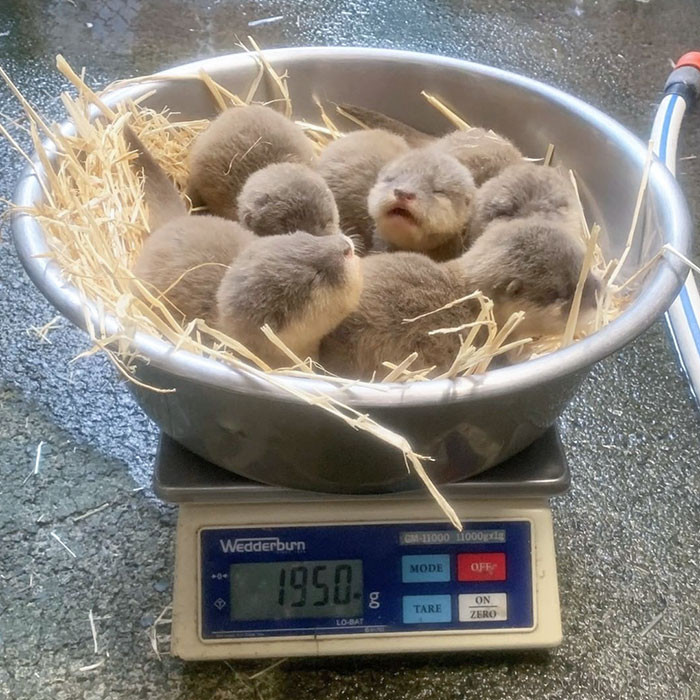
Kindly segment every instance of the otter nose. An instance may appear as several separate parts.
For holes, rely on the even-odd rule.
[[[409,201],[415,199],[416,195],[412,192],[408,192],[404,190],[398,189],[394,189],[394,194],[396,199]]]

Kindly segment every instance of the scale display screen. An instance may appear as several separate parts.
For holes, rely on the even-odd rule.
[[[231,619],[235,621],[260,620],[281,620],[299,618],[341,618],[361,616],[363,611],[363,561],[358,559],[346,560],[293,561],[233,564],[230,568]]]

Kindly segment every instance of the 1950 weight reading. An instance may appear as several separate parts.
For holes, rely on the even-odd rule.
[[[316,598],[309,604],[314,607],[323,607],[328,605],[341,606],[348,605],[353,597],[361,597],[362,591],[353,591],[353,567],[346,563],[337,563],[332,568],[325,563],[319,563],[309,567],[307,563],[288,568],[284,566],[280,567],[278,602],[280,606],[301,607],[307,606],[310,597]]]
[[[231,595],[231,614],[233,620],[273,620],[297,618],[361,617],[364,611],[363,569],[361,560],[326,560],[322,561],[287,561],[235,564],[230,567]]]

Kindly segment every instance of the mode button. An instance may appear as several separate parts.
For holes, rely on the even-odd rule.
[[[446,582],[450,580],[450,556],[446,554],[444,555],[408,555],[402,556],[402,582],[407,583],[438,582]]]

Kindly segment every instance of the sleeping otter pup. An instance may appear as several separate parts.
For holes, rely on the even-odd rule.
[[[433,148],[413,149],[389,163],[381,171],[368,197],[368,209],[375,222],[376,228],[374,249],[379,249],[382,241],[393,249],[421,252],[439,261],[458,257],[463,251],[463,242],[471,217],[476,189],[470,172],[454,158]]]
[[[529,163],[508,166],[500,174],[483,185],[477,193],[474,214],[470,229],[469,238],[472,242],[494,221],[500,222],[535,216],[549,220],[567,231],[575,238],[580,238],[581,226],[579,206],[573,186],[566,177],[555,168]]]
[[[156,297],[164,297],[176,318],[181,313],[183,324],[200,317],[209,325],[213,325],[216,319],[216,291],[231,261],[257,239],[252,233],[235,222],[213,216],[178,216],[154,231],[146,240],[133,269],[134,275],[143,282],[149,291]]]
[[[311,166],[315,160],[312,142],[305,136],[301,128],[271,108],[256,105],[229,108],[220,114],[194,141],[189,156],[190,175],[187,192],[195,207],[204,206],[209,213],[230,219],[238,219],[237,200],[240,192],[249,176],[270,164],[284,162],[299,163]]]
[[[374,222],[368,211],[367,197],[376,180],[380,171],[386,164],[408,151],[408,146],[402,138],[388,132],[377,129],[373,130],[351,132],[328,145],[323,151],[318,161],[318,171],[325,180],[334,196],[340,214],[340,229],[348,236],[358,236],[363,241],[365,251],[371,249],[374,226]]]
[[[284,343],[301,359],[308,357],[316,359],[321,338],[332,330],[358,306],[362,284],[361,266],[350,239],[341,235],[316,237],[304,232],[260,238],[239,255],[224,276],[217,294],[217,328],[238,340],[273,367],[288,366],[293,362],[272,344],[259,328],[267,323]]]
[[[435,367],[435,374],[448,371],[462,343],[457,333],[428,335],[434,329],[459,327],[476,319],[480,308],[476,300],[468,301],[409,323],[405,322],[479,290],[493,300],[496,323],[500,328],[514,311],[525,310],[525,317],[509,339],[548,335],[564,331],[585,254],[583,246],[546,220],[531,218],[495,224],[459,259],[440,264],[415,253],[378,254],[362,260],[364,285],[358,308],[321,342],[321,363],[327,370],[346,377],[368,380],[376,373],[386,372],[383,361],[399,364],[411,353],[418,352],[415,368]],[[594,307],[598,280],[592,275],[587,282],[581,308],[584,313]]]
[[[252,174],[245,183],[238,198],[238,211],[240,222],[259,236],[286,234],[300,230],[319,236],[339,233],[339,214],[333,195],[322,177],[307,166],[293,163],[276,163],[268,166]]]

